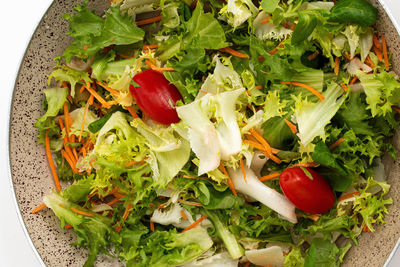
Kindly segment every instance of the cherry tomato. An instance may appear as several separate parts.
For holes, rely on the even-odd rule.
[[[279,177],[279,183],[284,194],[298,209],[311,214],[322,214],[328,211],[334,205],[335,197],[333,192],[329,184],[324,178],[311,168],[297,167],[292,167],[284,170]]]
[[[175,108],[176,101],[183,100],[177,88],[166,79],[163,74],[153,70],[146,70],[135,75],[132,79],[141,87],[135,87],[130,84],[130,91],[138,106],[144,114],[153,120],[163,124],[167,124],[176,123],[180,121]]]

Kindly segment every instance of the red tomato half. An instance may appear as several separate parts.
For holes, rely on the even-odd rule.
[[[335,196],[328,183],[324,178],[311,168],[295,167],[286,169],[282,172],[279,178],[279,183],[284,194],[298,209],[311,214],[322,214],[328,211],[334,204],[335,200]]]
[[[183,100],[177,88],[166,79],[163,74],[153,70],[146,70],[135,75],[132,79],[141,87],[135,87],[130,84],[130,91],[141,111],[147,116],[153,120],[163,124],[167,124],[176,123],[180,121],[175,108],[176,101]]]

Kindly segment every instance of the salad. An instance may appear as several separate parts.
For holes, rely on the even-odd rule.
[[[113,0],[104,14],[99,15],[88,9],[86,2],[76,6],[74,13],[62,15],[68,21],[72,42],[57,60],[56,68],[49,76],[49,87],[44,90],[44,115],[37,120],[39,143],[44,145],[56,188],[44,197],[42,205],[34,209],[33,214],[48,206],[60,220],[61,227],[75,232],[77,239],[73,245],[88,249],[89,256],[84,266],[93,266],[99,253],[115,257],[129,266],[339,266],[348,250],[354,245],[362,232],[373,232],[384,220],[388,205],[392,204],[381,158],[386,153],[395,159],[396,151],[390,141],[398,126],[400,94],[398,76],[392,71],[385,36],[376,31],[377,9],[365,0],[316,1],[296,0],[226,0]]]

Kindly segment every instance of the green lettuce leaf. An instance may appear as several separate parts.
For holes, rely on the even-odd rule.
[[[71,86],[71,96],[74,97],[76,89],[76,86],[79,82],[79,84],[92,82],[92,81],[89,77],[89,76],[88,72],[86,72],[74,70],[64,65],[63,65],[51,73],[48,80],[48,82],[49,86],[52,78],[53,78],[61,84],[64,82],[68,82]]]
[[[60,110],[62,110],[64,103],[67,101],[68,89],[64,87],[62,88],[52,88],[44,89],[43,92],[45,95],[47,105],[47,109],[45,114],[38,119],[36,124],[41,123],[42,123],[49,118],[57,116]]]

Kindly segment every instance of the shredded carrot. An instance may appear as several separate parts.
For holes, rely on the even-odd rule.
[[[267,17],[260,22],[260,24],[265,24],[269,22],[269,21],[272,17],[273,16],[269,16]]]
[[[342,138],[339,138],[338,140],[334,142],[330,147],[329,145],[329,150],[332,150],[337,147],[343,142],[346,140]]]
[[[344,53],[343,55],[346,59],[351,60],[352,59],[350,55],[348,53]]]
[[[158,44],[154,44],[152,45],[143,45],[143,50],[151,49],[155,49],[158,48]]]
[[[384,34],[383,33],[381,37],[382,39],[382,46],[384,59],[385,67],[386,70],[389,70],[389,65],[388,52],[387,48],[386,39]]]
[[[87,154],[86,155],[86,150],[83,146],[82,149],[81,148],[80,153],[82,153],[82,156],[85,158]]]
[[[393,106],[392,105],[392,109],[393,109],[398,113],[400,114],[400,108]]]
[[[375,33],[373,35],[373,43],[376,48],[380,50],[382,49],[381,44],[379,40],[379,39]]]
[[[353,197],[360,194],[357,190],[356,192],[349,193],[342,196],[338,198],[338,202],[342,201],[349,198]]]
[[[72,99],[71,95],[67,95],[68,102],[69,101],[72,105],[73,101],[73,97]]]
[[[222,163],[222,161],[219,166],[222,171],[227,177],[227,181],[230,188],[234,195],[237,196],[237,194],[232,181],[230,177]]]
[[[259,85],[255,87],[256,89],[261,90],[263,88],[261,87],[263,86]]]
[[[320,217],[317,215],[312,215],[307,218],[309,218],[315,222],[319,220]]]
[[[236,57],[243,58],[249,58],[249,55],[236,51],[229,47],[227,47],[220,49],[221,52],[225,52],[230,54]]]
[[[50,140],[47,134],[47,132],[46,130],[45,137],[45,148],[46,154],[50,167],[54,181],[56,188],[56,189],[58,193],[61,189],[61,188],[58,176],[51,153],[50,146]]]
[[[80,93],[84,93],[83,92],[85,88],[85,85],[82,85],[79,91]]]
[[[340,58],[338,57],[336,57],[335,60],[334,72],[337,76],[339,73]]]
[[[113,96],[118,97],[120,96],[120,92],[107,86],[104,84],[98,81],[95,82],[106,90],[110,92]]]
[[[86,104],[85,103],[84,115],[83,113],[82,123],[79,136],[78,141],[81,142],[82,138],[83,128],[84,130],[85,121],[87,114],[90,104],[91,101],[93,101],[93,95],[91,95],[88,100]]]
[[[72,225],[68,224],[65,225],[65,230],[71,229],[72,227]]]
[[[191,206],[195,206],[202,207],[202,204],[197,202],[187,201],[182,200],[178,200],[180,203]]]
[[[254,138],[262,145],[263,145],[265,151],[272,154],[272,150],[270,145],[269,144],[256,130],[252,129],[249,130],[249,131]]]
[[[319,165],[318,163],[314,162],[311,162],[307,163],[298,163],[293,165],[292,167],[304,167],[309,168],[318,167]]]
[[[302,87],[308,90],[315,95],[322,101],[326,98],[319,92],[310,86],[299,82],[280,82],[283,84],[289,84],[287,85],[293,84],[291,85]]]
[[[367,56],[365,62],[369,67],[374,68],[375,66],[375,65],[369,56]]]
[[[243,174],[243,178],[245,182],[246,183],[247,183],[246,174],[244,166],[243,158],[241,158],[240,161],[240,166]]]
[[[292,132],[294,134],[296,134],[298,131],[296,125],[295,125],[286,119],[284,119],[285,122]]]
[[[118,54],[121,58],[128,59],[136,57],[136,55],[133,55],[131,56],[120,53]]]
[[[380,49],[375,46],[373,46],[374,51],[380,62],[381,60],[382,62],[383,58],[382,51]]]
[[[246,267],[250,267],[251,265],[251,263],[249,262],[245,262],[247,263],[243,266]]]
[[[371,231],[367,225],[365,224],[364,223],[363,230],[361,231],[366,232],[371,232]]]
[[[187,175],[183,175],[183,178],[194,179],[197,177]]]
[[[69,142],[70,126],[72,125],[72,121],[69,115],[68,104],[67,102],[64,102],[63,108],[64,110],[65,129],[66,131],[66,141]]]
[[[207,218],[207,215],[204,215],[201,217],[189,226],[182,231],[182,233],[187,231],[195,227],[200,224],[203,220]]]
[[[340,83],[341,88],[346,92],[350,89],[349,88],[346,84],[342,82],[343,83]]]
[[[145,25],[161,21],[161,16],[157,16],[155,17],[146,19],[138,21],[136,21],[136,25],[139,26]]]
[[[129,215],[130,211],[130,209],[134,206],[130,203],[129,203],[126,208],[124,213],[122,219],[125,221]]]
[[[247,144],[255,148],[256,148],[261,151],[265,151],[266,153],[266,151],[263,145],[262,145],[256,141],[252,140],[244,140],[243,143]],[[273,148],[271,148],[273,154],[276,154],[280,152],[281,150]]]
[[[139,118],[139,117],[134,110],[132,106],[126,106],[125,108],[129,111],[130,115],[134,118]]]
[[[46,207],[47,207],[46,204],[42,203],[44,204],[41,204],[41,205],[37,207],[32,210],[32,214],[38,213],[38,212],[42,210]]]
[[[72,211],[78,214],[90,217],[91,217],[95,216],[91,213],[83,211],[77,209],[72,207],[71,210]]]
[[[268,175],[264,176],[263,176],[259,178],[259,181],[263,182],[266,181],[279,177],[281,173],[279,172],[275,172]]]
[[[184,220],[188,220],[188,218],[186,214],[182,209],[181,212],[181,216]]]
[[[147,158],[142,159],[144,160],[136,161],[131,161],[126,163],[125,166],[128,167],[138,163],[145,163],[147,159]]]
[[[349,85],[350,83],[350,85],[355,83],[358,79],[357,75],[356,77],[355,75],[350,82]]]
[[[66,159],[66,160],[70,166],[73,172],[74,173],[78,173],[78,171],[75,166],[73,159],[72,160],[71,155],[68,155],[66,151],[63,148],[61,151],[62,156]]]
[[[94,89],[90,87],[90,83],[89,82],[86,86],[86,90],[88,90],[94,97],[95,98],[105,107],[107,108],[111,108],[110,107],[107,102],[107,101],[104,100]]]
[[[319,53],[317,50],[316,52],[315,52],[311,54],[306,58],[310,61],[311,61],[317,57]]]
[[[205,94],[208,94],[208,92],[200,89],[199,92],[201,92]]]
[[[147,59],[145,62],[151,69],[159,72],[170,71],[175,71],[175,69],[170,67],[161,68],[156,66],[156,65],[149,60]]]
[[[118,198],[116,198],[106,203],[106,205],[112,206],[113,205],[119,201],[121,200]]]
[[[269,54],[274,55],[275,54],[279,51],[278,48],[283,48],[284,47],[283,43],[280,43],[277,47],[272,50],[268,52]]]
[[[154,222],[152,221],[150,221],[150,229],[153,233],[155,230]]]

